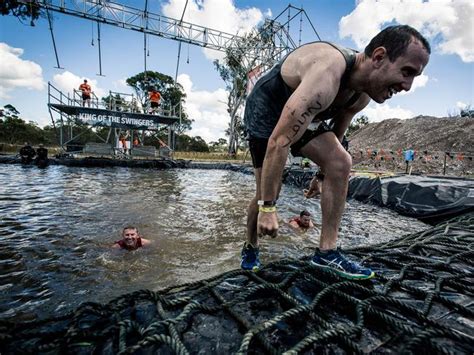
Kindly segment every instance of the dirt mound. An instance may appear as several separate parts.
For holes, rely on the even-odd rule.
[[[412,165],[414,172],[434,174],[442,174],[444,169],[444,161],[446,157],[446,173],[453,175],[473,175],[474,139],[474,119],[457,117],[440,118],[425,116],[420,116],[406,120],[396,119],[390,119],[375,123],[368,124],[352,134],[350,138],[350,151],[353,157],[355,167],[401,171],[405,170],[405,162],[402,152],[407,149],[412,149],[416,151],[416,157]]]

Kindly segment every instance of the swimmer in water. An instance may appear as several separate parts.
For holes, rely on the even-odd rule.
[[[135,250],[141,247],[145,247],[150,245],[152,243],[148,239],[142,238],[139,233],[138,228],[133,226],[126,226],[122,232],[122,239],[117,241],[113,244],[113,248],[119,249],[125,249],[130,251]]]
[[[314,225],[311,219],[311,214],[307,211],[305,210],[301,211],[301,212],[299,216],[294,217],[289,221],[289,225],[295,229],[296,229],[302,232],[306,232],[309,229],[314,227]]]

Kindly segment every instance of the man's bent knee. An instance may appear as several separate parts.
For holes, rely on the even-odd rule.
[[[352,160],[351,156],[346,151],[340,151],[335,158],[328,161],[326,166],[322,168],[324,169],[325,176],[333,176],[339,178],[347,179],[349,177],[352,166]]]

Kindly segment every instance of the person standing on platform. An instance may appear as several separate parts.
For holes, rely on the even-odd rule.
[[[119,140],[121,144],[121,148],[122,148],[124,154],[127,154],[128,149],[127,144],[127,140],[129,137],[129,132],[127,131],[123,132],[121,132],[119,136]]]
[[[161,98],[161,94],[155,89],[157,88],[151,88],[153,89],[149,92],[150,108],[150,114],[157,114],[160,104]]]
[[[138,138],[136,135],[133,141],[133,145],[134,149],[135,147],[139,147],[140,143]]]
[[[84,81],[79,87],[79,89],[82,93],[82,106],[85,107],[85,103],[87,102],[88,107],[90,107],[91,95],[91,87],[88,83],[87,79],[84,79]]]

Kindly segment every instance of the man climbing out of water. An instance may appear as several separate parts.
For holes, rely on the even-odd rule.
[[[258,236],[267,235],[275,238],[279,227],[276,205],[280,190],[283,171],[289,150],[296,156],[301,155],[310,159],[320,167],[325,176],[321,196],[322,222],[320,244],[312,258],[312,263],[318,267],[329,268],[346,278],[355,279],[367,279],[374,276],[373,271],[350,260],[336,247],[339,227],[344,209],[348,186],[348,180],[352,162],[350,156],[341,145],[344,134],[355,114],[367,106],[371,99],[381,104],[398,92],[410,90],[415,77],[421,74],[429,59],[430,45],[420,33],[410,26],[389,26],[374,37],[362,53],[325,42],[315,42],[304,45],[291,52],[258,81],[247,99],[244,119],[256,180],[256,195],[249,204],[247,222],[247,240],[242,250],[241,268],[257,271],[261,266],[259,259]],[[331,129],[324,121],[333,118],[334,125]],[[309,190],[313,190],[319,179],[314,178]]]
[[[308,211],[304,210],[302,211],[301,211],[299,216],[294,217],[289,221],[289,225],[295,229],[296,229],[303,232],[308,230],[309,229],[314,227],[314,225],[311,219],[311,215]]]
[[[30,144],[29,142],[25,142],[23,147],[20,149],[19,154],[21,158],[21,163],[24,164],[30,164],[33,160],[34,156],[35,158],[36,153],[34,149]]]
[[[137,248],[149,246],[152,243],[148,239],[142,238],[139,233],[138,228],[133,226],[126,226],[122,232],[122,239],[115,242],[112,248],[119,248],[129,250],[129,251],[139,249]]]

